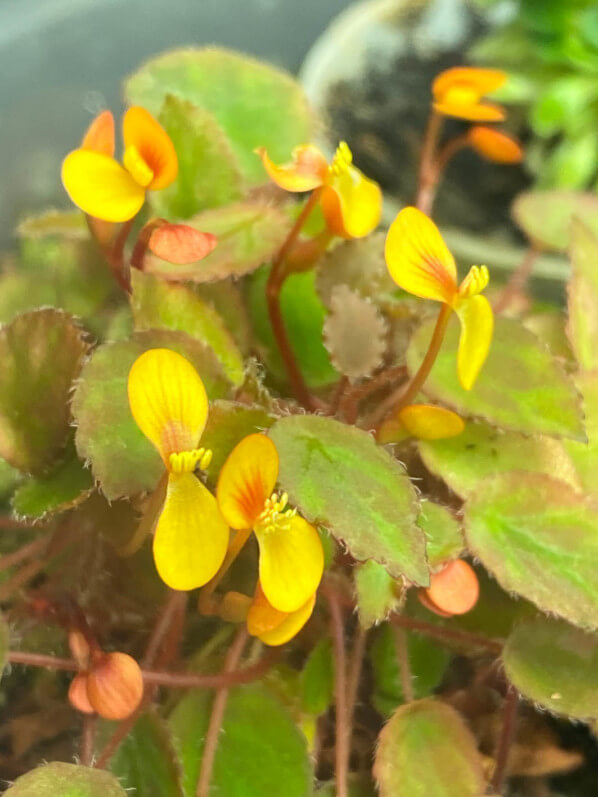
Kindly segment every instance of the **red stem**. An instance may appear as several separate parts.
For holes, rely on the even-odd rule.
[[[336,725],[335,763],[336,793],[337,797],[348,797],[348,771],[350,748],[347,702],[347,681],[343,615],[341,603],[336,592],[323,586],[329,604],[332,636],[335,660],[335,703]]]
[[[518,704],[518,693],[510,683],[507,688],[503,710],[503,723],[500,736],[498,740],[496,750],[494,755],[495,759],[495,767],[491,782],[489,786],[488,793],[498,795],[502,794],[508,771],[508,760],[511,747],[515,734],[517,718]]]

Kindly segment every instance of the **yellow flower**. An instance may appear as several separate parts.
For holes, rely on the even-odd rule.
[[[92,123],[83,140],[81,147],[68,154],[62,163],[62,182],[72,201],[88,215],[110,222],[122,222],[132,219],[139,211],[144,203],[146,190],[162,190],[174,181],[178,172],[178,160],[174,146],[167,133],[148,111],[138,106],[128,109],[123,120],[124,153],[122,165],[114,159],[114,124],[111,112],[104,112]]]
[[[432,88],[434,101],[432,106],[440,114],[472,121],[502,121],[505,117],[504,109],[497,105],[482,101],[484,95],[497,89],[503,85],[507,78],[506,74],[499,70],[469,67],[456,67],[445,70],[435,78]]]
[[[268,601],[259,582],[247,616],[247,628],[250,634],[257,637],[264,643],[270,646],[278,646],[284,644],[292,638],[300,631],[310,618],[315,604],[316,596],[315,591],[302,606],[293,612],[287,613],[275,609]]]
[[[225,559],[229,537],[229,528],[220,513],[215,498],[194,474],[196,466],[207,467],[212,453],[198,446],[207,419],[208,401],[202,380],[191,363],[182,356],[168,349],[151,349],[142,354],[131,367],[128,380],[128,394],[131,411],[138,426],[160,453],[168,474],[166,498],[155,528],[153,550],[156,567],[162,580],[173,589],[189,590],[202,586],[212,579]]]
[[[322,188],[320,202],[330,233],[345,238],[358,238],[366,236],[379,224],[382,206],[382,194],[377,183],[367,178],[352,162],[352,154],[346,142],[340,142],[330,165],[320,150],[313,145],[301,145],[293,150],[291,162],[280,165],[273,164],[264,148],[256,150],[269,176],[279,187],[291,192],[302,192]]]
[[[499,130],[479,125],[475,125],[470,128],[467,134],[468,144],[482,156],[491,161],[506,164],[515,164],[521,162],[524,153],[520,143],[514,138]]]
[[[323,548],[316,529],[292,510],[287,509],[287,496],[273,493],[278,476],[279,462],[277,450],[273,442],[263,434],[252,434],[242,440],[232,451],[221,470],[217,487],[217,498],[221,513],[230,526],[237,530],[254,530],[259,544],[259,579],[267,601],[279,612],[292,613],[302,608],[314,596],[323,572],[324,562]]]
[[[457,286],[457,273],[454,259],[435,224],[423,213],[412,206],[401,211],[389,229],[386,241],[385,252],[387,267],[395,283],[404,290],[419,297],[438,301],[447,304],[457,313],[461,326],[457,365],[459,380],[465,390],[471,389],[487,357],[494,326],[492,309],[488,301],[481,293],[488,284],[489,276],[487,266],[473,266],[461,284]]]
[[[418,439],[431,440],[450,438],[461,434],[465,427],[463,420],[455,412],[439,406],[422,404],[411,404],[400,409],[390,418],[383,423],[377,435],[378,442],[382,444],[397,442],[410,435]]]

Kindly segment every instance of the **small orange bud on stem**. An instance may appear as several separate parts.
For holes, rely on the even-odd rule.
[[[476,605],[479,595],[479,585],[477,577],[472,567],[463,560],[458,559],[448,563],[443,569],[436,573],[432,574],[429,587],[419,592],[418,597],[424,606],[440,616],[448,617],[467,613]]]
[[[140,667],[132,657],[124,653],[117,652],[107,653],[100,652],[93,656],[90,670],[87,676],[87,694],[90,703],[98,714],[106,719],[121,720],[132,714],[139,705],[143,696],[143,679]]]

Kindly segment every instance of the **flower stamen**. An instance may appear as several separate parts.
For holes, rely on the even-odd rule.
[[[212,459],[212,450],[203,448],[188,451],[171,453],[169,457],[169,470],[173,473],[189,473],[194,471],[198,464],[201,470],[205,470],[209,465]]]
[[[275,491],[270,497],[266,499],[263,509],[256,521],[255,526],[256,531],[261,532],[267,532],[277,530],[284,530],[290,519],[296,515],[296,509],[286,509],[288,502],[288,494],[285,492],[279,496]]]

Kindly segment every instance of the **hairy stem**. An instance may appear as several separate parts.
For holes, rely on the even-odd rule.
[[[0,571],[8,569],[20,563],[24,560],[35,556],[43,551],[48,544],[49,539],[47,535],[42,535],[24,545],[18,549],[0,557]]]
[[[418,187],[415,202],[415,206],[423,212],[429,215],[433,204],[437,181],[435,163],[436,149],[444,118],[432,108],[429,117],[420,158],[418,181]]]
[[[306,203],[273,261],[266,287],[266,297],[269,316],[275,338],[286,369],[289,380],[296,398],[306,409],[314,410],[314,403],[300,370],[284,325],[280,303],[280,293],[287,276],[284,266],[286,257],[293,247],[306,221],[320,198],[321,189],[317,188],[312,193]]]
[[[88,767],[92,765],[94,748],[95,736],[97,724],[97,716],[87,714],[83,716],[81,740],[80,745],[80,764]]]
[[[405,702],[408,703],[414,701],[414,694],[411,670],[409,658],[407,633],[405,629],[396,625],[393,630],[394,632],[395,645],[401,685]]]
[[[503,724],[494,755],[495,761],[495,767],[490,785],[488,791],[489,793],[498,795],[502,794],[507,775],[509,754],[515,733],[518,707],[518,693],[510,683],[507,688],[503,710]]]
[[[442,304],[427,352],[418,370],[409,383],[390,394],[379,406],[373,418],[377,425],[391,411],[397,411],[411,403],[421,390],[432,369],[441,348],[452,309],[449,304]]]
[[[208,728],[205,739],[199,777],[196,792],[197,797],[209,797],[210,783],[218,742],[218,737],[221,729],[228,698],[229,687],[222,687],[215,694]],[[244,625],[237,634],[228,651],[224,662],[223,673],[228,674],[235,671],[247,641],[248,634]]]
[[[344,630],[344,620],[341,602],[335,591],[324,589],[328,601],[330,612],[331,632],[333,643],[335,663],[335,706],[336,722],[335,767],[336,789],[337,797],[348,797],[348,770],[350,749],[348,708],[347,703],[347,681]]]

